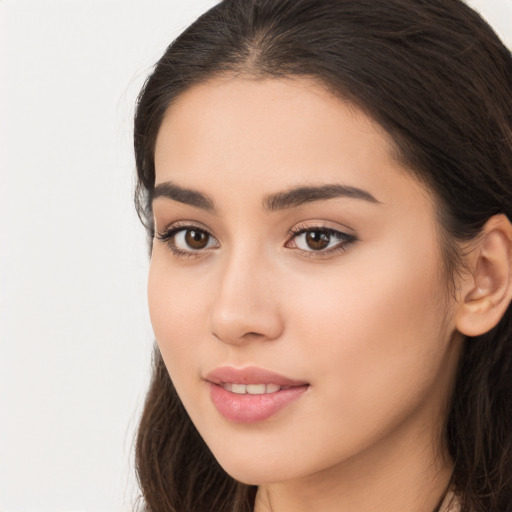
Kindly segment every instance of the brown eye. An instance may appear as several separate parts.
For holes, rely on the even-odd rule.
[[[305,231],[305,242],[309,248],[316,251],[324,249],[328,247],[331,240],[331,236],[330,234],[320,230]]]
[[[157,234],[156,238],[166,244],[175,255],[180,256],[187,254],[189,256],[202,254],[204,251],[220,247],[218,240],[207,231],[193,226],[182,226],[168,229],[166,232]]]
[[[209,234],[203,231],[194,229],[187,229],[184,236],[185,242],[188,246],[190,248],[194,250],[200,250],[206,248],[208,244],[210,238]]]

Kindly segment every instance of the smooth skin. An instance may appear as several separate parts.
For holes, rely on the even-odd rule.
[[[223,468],[236,479],[259,486],[255,511],[431,512],[447,486],[453,467],[442,436],[442,428],[465,333],[485,332],[499,321],[512,295],[510,283],[511,224],[501,215],[491,219],[479,244],[473,244],[467,258],[468,270],[455,277],[455,294],[443,265],[435,199],[394,157],[393,143],[380,126],[357,109],[308,79],[264,79],[225,76],[187,90],[170,106],[160,129],[155,149],[156,185],[173,193],[154,198],[155,233],[149,277],[149,308],[155,336],[174,385],[196,427]],[[215,368],[226,365],[238,368],[257,366],[309,384],[308,390],[297,400],[267,420],[246,425],[226,420],[212,404],[205,376]],[[288,191],[320,186],[316,197],[309,192],[294,202]],[[325,198],[327,185],[335,185],[337,192]]]

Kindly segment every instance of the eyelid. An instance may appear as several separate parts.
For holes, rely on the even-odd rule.
[[[333,222],[324,221],[320,220],[313,220],[307,221],[300,222],[291,227],[288,232],[288,237],[292,237],[297,234],[301,232],[315,230],[323,230],[337,232],[349,236],[355,236],[355,230],[347,225],[343,225],[337,224],[334,227]]]
[[[167,232],[177,228],[193,228],[204,231],[210,234],[216,238],[211,229],[202,223],[202,222],[190,220],[176,220],[171,222],[161,223],[166,226],[162,229],[158,229],[158,222],[155,218],[155,236],[167,233]]]

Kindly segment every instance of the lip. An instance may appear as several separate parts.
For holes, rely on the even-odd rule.
[[[300,398],[310,385],[305,381],[293,379],[265,369],[254,367],[237,368],[226,366],[215,369],[206,375],[205,379],[210,389],[210,397],[213,404],[222,416],[228,420],[237,423],[254,423],[268,419]],[[274,384],[286,388],[275,392],[260,395],[242,394],[236,394],[221,387],[222,383],[253,384]]]
[[[237,383],[246,385],[263,383],[268,384],[275,384],[281,386],[301,386],[309,384],[305,381],[301,380],[292,379],[271,371],[262,368],[251,366],[241,368],[237,368],[229,366],[224,366],[215,369],[206,375],[205,379],[213,384],[230,383]]]

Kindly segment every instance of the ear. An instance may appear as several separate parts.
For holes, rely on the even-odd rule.
[[[477,336],[487,332],[497,325],[507,309],[512,299],[512,226],[506,215],[500,214],[490,218],[484,226],[480,234],[471,245],[466,261],[468,272],[461,278],[459,301],[455,321],[455,325],[458,331],[468,336]]]

